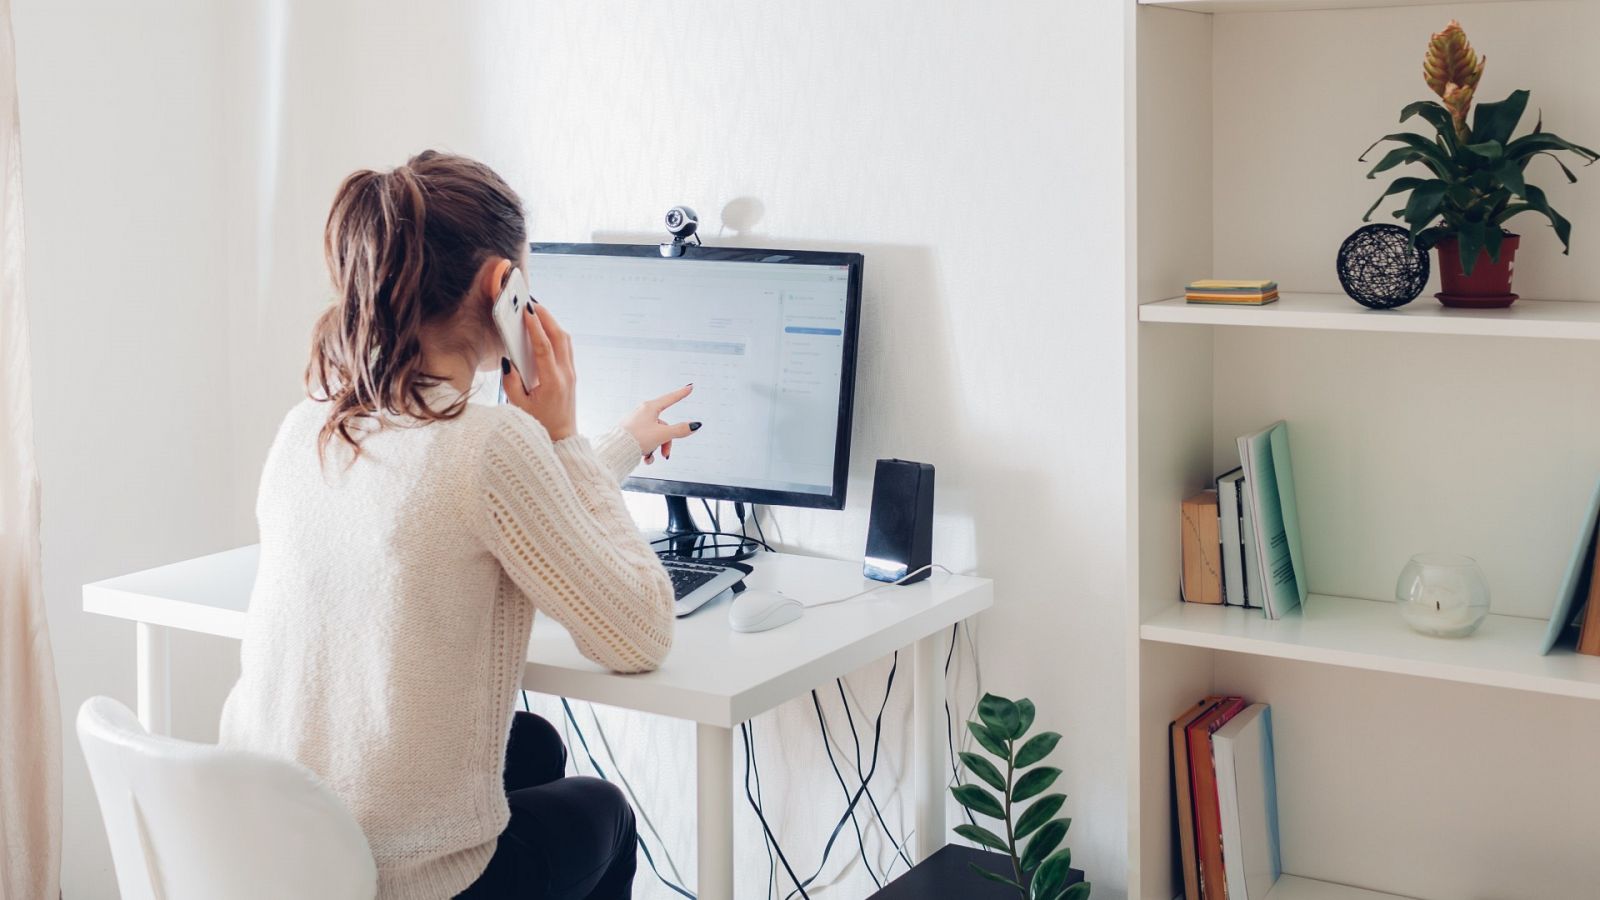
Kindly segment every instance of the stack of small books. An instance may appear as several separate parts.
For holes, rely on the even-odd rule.
[[[1268,280],[1199,280],[1186,285],[1186,299],[1188,303],[1235,305],[1263,305],[1277,300],[1279,296],[1277,282]]]

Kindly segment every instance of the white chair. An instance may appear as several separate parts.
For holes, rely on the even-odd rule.
[[[279,900],[292,897],[325,900],[372,900],[376,892],[376,869],[365,835],[343,805],[311,772],[296,763],[253,753],[147,734],[129,709],[108,697],[93,697],[79,709],[77,730],[101,809],[123,900]]]

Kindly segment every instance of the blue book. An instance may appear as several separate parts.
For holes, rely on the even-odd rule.
[[[1246,708],[1211,736],[1221,822],[1223,863],[1228,900],[1265,900],[1282,873],[1270,705],[1257,703]]]
[[[1561,640],[1563,633],[1574,624],[1575,617],[1587,593],[1597,521],[1600,521],[1600,482],[1597,483],[1588,505],[1582,527],[1577,536],[1573,552],[1550,618],[1541,648],[1541,655],[1548,654]]]

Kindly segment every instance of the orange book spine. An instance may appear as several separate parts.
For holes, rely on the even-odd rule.
[[[1245,708],[1244,699],[1230,696],[1221,702],[1213,711],[1190,725],[1188,732],[1189,752],[1201,894],[1202,900],[1224,900],[1228,897],[1222,843],[1219,798],[1211,745],[1211,735]]]
[[[1600,547],[1596,547],[1592,552],[1593,560],[1586,607],[1582,618],[1577,649],[1579,653],[1590,655],[1600,655]],[[1600,543],[1600,528],[1596,528],[1596,541]]]

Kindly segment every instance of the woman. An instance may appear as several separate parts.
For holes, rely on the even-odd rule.
[[[688,436],[700,423],[663,424],[660,414],[691,391],[690,386],[648,402],[593,444],[575,431],[572,343],[544,306],[525,317],[539,379],[530,394],[505,359],[490,311],[513,265],[525,265],[525,221],[518,197],[495,172],[472,160],[427,151],[391,172],[358,171],[341,184],[326,224],[325,253],[337,298],[316,324],[305,400],[288,414],[267,457],[258,500],[261,555],[241,656],[242,673],[222,712],[222,742],[295,759],[320,775],[361,823],[375,856],[383,899],[628,897],[635,868],[634,820],[622,795],[603,780],[563,777],[565,750],[550,724],[514,709],[535,608],[562,622],[586,657],[619,672],[642,672],[659,666],[671,643],[673,594],[668,577],[627,514],[619,480],[641,460]],[[509,403],[498,407],[466,403],[476,373],[498,367]]]

